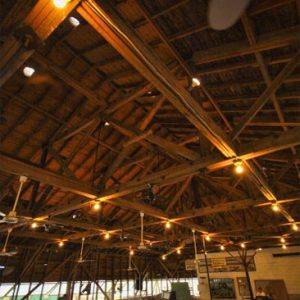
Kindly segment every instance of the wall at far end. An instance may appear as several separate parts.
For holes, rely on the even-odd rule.
[[[300,256],[273,257],[272,254],[279,253],[289,253],[300,252],[300,246],[295,247],[288,247],[288,249],[284,250],[280,248],[276,248],[264,249],[256,254],[255,259],[256,271],[250,272],[250,278],[252,283],[252,287],[255,294],[255,280],[269,280],[280,279],[284,280],[288,293],[290,296],[290,300],[300,300]],[[237,278],[240,277],[245,277],[245,272],[210,272],[210,278],[230,278],[234,279],[236,298],[238,300],[244,299],[239,294]],[[226,257],[230,255],[224,251],[219,253],[209,253],[208,258]],[[232,252],[234,256],[239,254]],[[254,253],[249,251],[249,255]],[[203,273],[202,275],[207,275]]]

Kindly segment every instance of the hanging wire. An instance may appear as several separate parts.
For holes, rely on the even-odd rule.
[[[98,157],[99,152],[100,148],[100,144],[101,132],[103,127],[103,123],[102,120],[99,126],[98,134],[97,139],[97,143],[95,156],[95,160],[93,168],[93,175],[92,182],[94,186],[95,184],[95,182],[97,178],[96,177]]]

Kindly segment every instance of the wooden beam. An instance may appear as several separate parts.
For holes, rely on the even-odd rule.
[[[77,10],[82,17],[97,31],[125,58],[150,82],[183,114],[227,157],[234,156],[234,148],[229,140],[202,108],[183,87],[177,84],[177,79],[169,70],[153,53],[151,49],[147,47],[116,13],[107,1],[102,1],[100,7],[94,0],[89,0],[82,3]]]
[[[189,176],[196,173],[202,168],[212,168],[212,169],[225,167],[232,164],[234,158],[230,159],[225,159],[220,156],[210,156],[196,161],[192,163],[183,164],[163,170],[147,176],[142,179],[129,182],[106,190],[101,193],[95,189],[85,184],[37,167],[31,164],[20,161],[9,157],[0,153],[0,158],[1,162],[0,167],[1,171],[17,175],[25,175],[31,179],[82,195],[90,200],[82,198],[77,199],[63,206],[57,206],[41,213],[40,217],[46,217],[66,212],[85,205],[96,198],[113,203],[112,199],[120,197],[146,188],[148,184],[161,184],[169,180],[184,176]],[[300,142],[300,128],[293,128],[295,129],[282,133],[280,136],[263,139],[258,142],[241,146],[239,150],[239,156],[242,160],[246,160],[284,149],[291,146],[297,146]],[[127,208],[131,208],[137,210],[141,210],[141,207],[132,202],[127,201]],[[120,205],[125,203],[120,201],[115,204]],[[166,215],[161,215],[162,218],[166,218]],[[147,208],[143,211],[147,214]],[[151,215],[155,214],[152,210]]]
[[[299,39],[298,35],[300,28],[299,26],[295,26],[290,28],[270,33],[262,36],[258,36],[256,44],[250,47],[247,40],[240,42],[224,45],[214,48],[206,50],[202,50],[193,54],[193,62],[197,65],[204,64],[216,61],[228,59],[229,58],[251,54],[255,52],[259,52],[275,48],[278,48],[286,46],[293,42],[298,41]]]
[[[52,1],[44,0],[39,0],[25,18],[23,22],[23,26],[20,27],[14,35],[10,35],[4,42],[0,49],[0,86],[2,86],[23,64],[34,52],[38,44],[46,40],[51,34],[65,19],[77,5],[81,1],[75,0],[68,2],[66,6],[61,9],[57,9],[54,5]]]
[[[180,198],[184,192],[188,187],[191,181],[192,177],[193,176],[189,176],[182,184],[180,188],[176,193],[172,200],[169,203],[166,209],[167,213],[168,212],[173,208],[176,203]]]
[[[297,52],[290,62],[286,64],[286,65],[260,96],[251,107],[248,111],[243,117],[238,125],[234,129],[232,133],[232,137],[233,139],[237,138],[242,131],[253,119],[259,111],[267,102],[272,94],[279,88],[283,81],[295,68],[299,64],[300,60],[300,47]]]

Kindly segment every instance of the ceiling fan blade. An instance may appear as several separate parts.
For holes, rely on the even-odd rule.
[[[208,21],[209,25],[212,29],[219,30],[225,30],[229,28],[235,24],[242,15],[246,9],[250,2],[250,0],[211,0],[209,4],[208,13]]]

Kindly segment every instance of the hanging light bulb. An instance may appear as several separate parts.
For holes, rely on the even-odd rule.
[[[53,3],[56,8],[64,8],[66,5],[67,4],[68,0],[53,0]]]
[[[168,220],[165,224],[165,228],[168,229],[172,228],[171,227],[171,224]]]
[[[59,247],[63,247],[64,245],[64,241],[60,241],[58,244]]]
[[[34,229],[38,227],[38,224],[36,222],[32,222],[34,223],[31,223],[31,228]]]
[[[134,250],[132,249],[131,248],[129,253],[131,257],[132,256],[134,255]]]
[[[179,247],[176,251],[177,254],[180,255],[182,253],[180,248]]]
[[[242,161],[239,159],[238,159],[234,161],[234,167],[235,173],[240,174],[242,174],[244,171],[244,167]]]
[[[225,250],[225,246],[223,245],[221,245],[220,248],[223,252]]]
[[[287,248],[287,247],[284,243],[282,246],[282,249],[286,250]]]
[[[93,204],[93,209],[94,211],[98,211],[101,207],[100,203],[101,202],[97,201]]]
[[[110,123],[106,121],[104,124],[105,127],[106,125],[106,127],[110,126]]]
[[[161,259],[162,257],[162,260],[166,260],[166,255],[162,255]]]
[[[282,242],[280,243],[285,243],[286,242],[285,238],[281,237],[280,241]]]
[[[298,231],[298,226],[295,222],[292,226],[292,228],[294,231]]]
[[[277,203],[273,203],[271,207],[274,212],[279,212],[280,211],[280,207]]]
[[[106,232],[104,236],[105,241],[106,240],[110,239],[110,233],[108,232]]]
[[[207,234],[205,237],[206,241],[210,241],[211,239],[209,235]]]
[[[241,243],[240,245],[242,249],[243,247],[243,249],[247,247],[246,246],[245,243]]]

